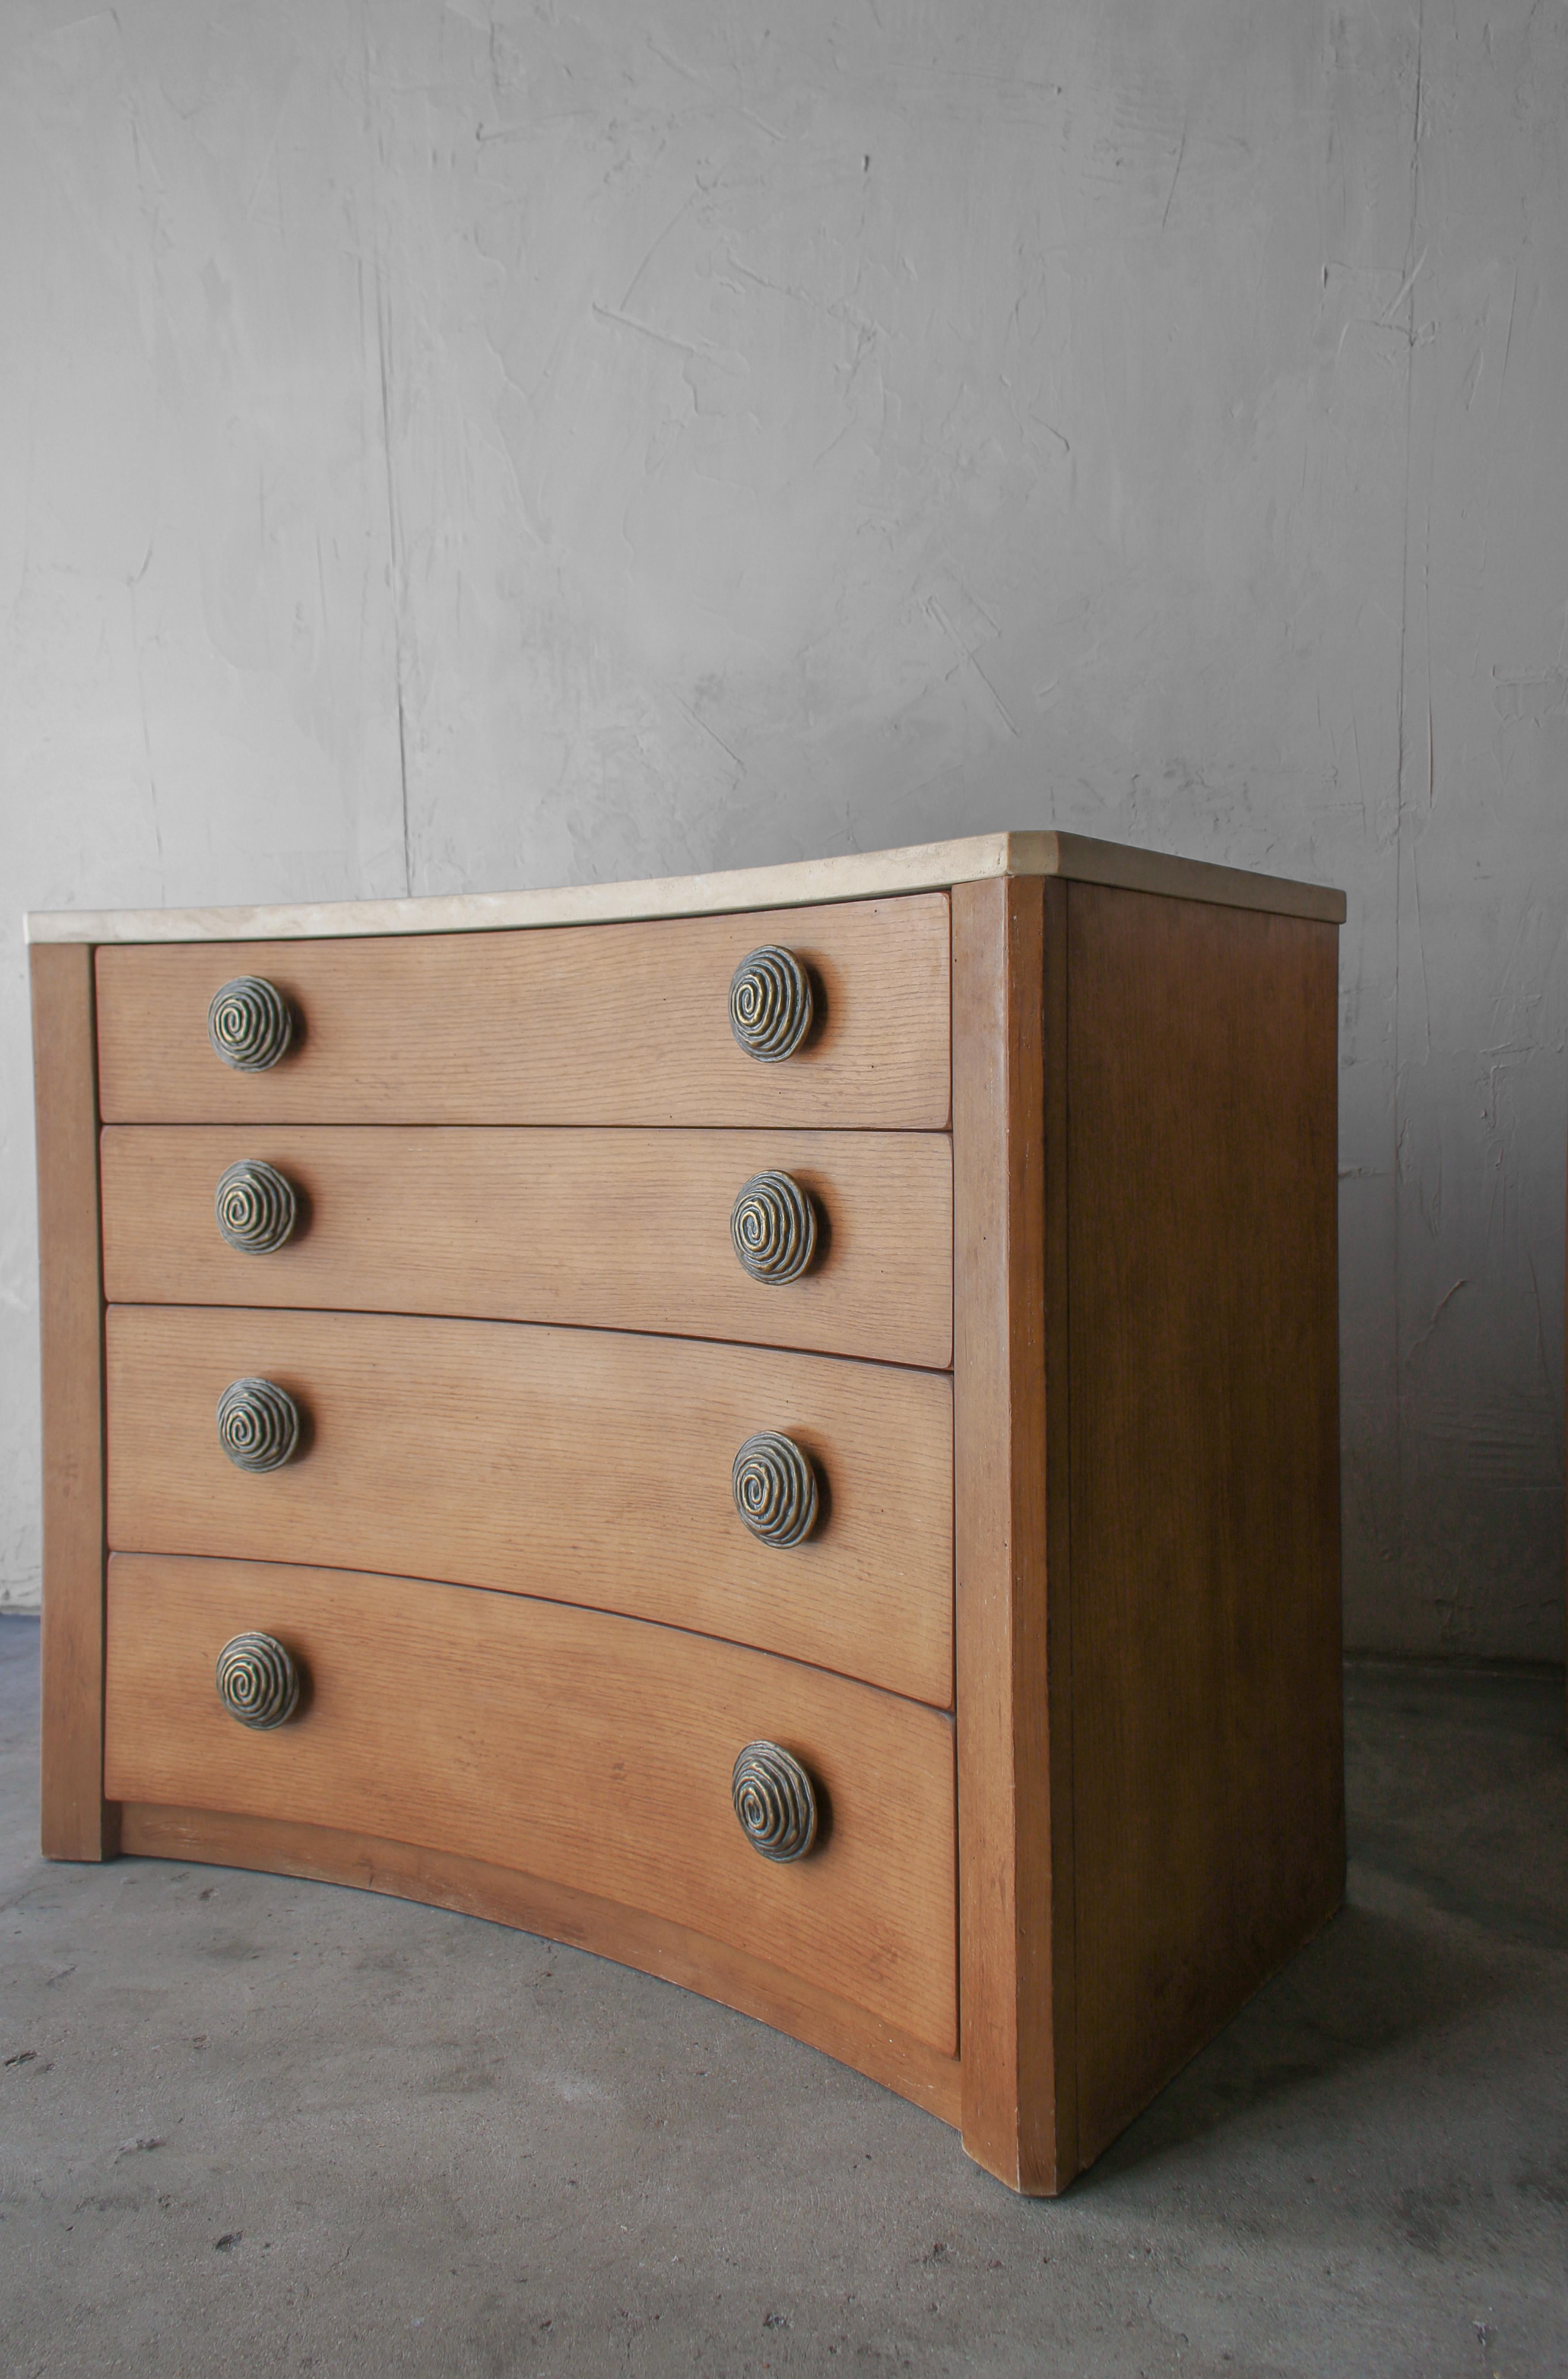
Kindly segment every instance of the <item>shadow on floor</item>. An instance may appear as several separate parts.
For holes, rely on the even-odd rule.
[[[1454,2023],[1481,2014],[1503,1994],[1507,1980],[1484,1954],[1415,1921],[1350,1903],[1175,2078],[1145,2114],[1101,2158],[1078,2187],[1092,2185],[1272,2107],[1282,2106],[1333,2077],[1345,2076]]]

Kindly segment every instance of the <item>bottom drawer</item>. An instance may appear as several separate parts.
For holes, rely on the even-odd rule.
[[[129,1553],[109,1564],[105,1789],[113,1799],[313,1823],[464,1854],[671,1919],[858,2005],[947,2055],[957,2047],[955,1777],[952,1721],[926,1708],[802,1664],[639,1621],[495,1592],[360,1573]],[[757,1737],[778,1742],[803,1763],[817,1787],[823,1814],[815,1848],[792,1864],[769,1862],[750,1846],[730,1806],[730,1773],[739,1748]],[[230,1718],[214,1687],[217,1655],[230,1637],[257,1629],[281,1640],[307,1680],[296,1714],[275,1730],[255,1731]]]

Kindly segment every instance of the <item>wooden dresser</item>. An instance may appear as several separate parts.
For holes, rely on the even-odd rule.
[[[1059,2191],[1340,1902],[1343,1876],[1335,1224],[1337,894],[1051,833],[638,886],[324,908],[31,918],[42,1281],[45,1487],[43,1849],[56,1858],[165,1855],[356,1883],[525,1926],[673,1979],[815,2044],[959,2126],[970,2155],[1018,2190]]]

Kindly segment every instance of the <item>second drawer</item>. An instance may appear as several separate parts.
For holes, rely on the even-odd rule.
[[[438,1577],[623,1612],[790,1655],[943,1708],[950,1705],[952,1676],[952,1402],[948,1377],[804,1355],[620,1334],[385,1315],[128,1307],[108,1313],[109,1540],[114,1549],[300,1562]],[[819,1489],[818,1521],[801,1543],[761,1543],[741,1521],[732,1491],[732,1463],[742,1443],[762,1431],[787,1435],[809,1461]],[[258,1375],[277,1383],[299,1405],[307,1431],[297,1457],[260,1475],[235,1467],[220,1445],[215,1407],[231,1381]]]
[[[952,1177],[950,1144],[945,1134],[904,1132],[405,1128],[262,1129],[114,1127],[102,1135],[105,1295],[115,1302],[308,1307],[458,1315],[656,1332],[789,1346],[946,1370],[952,1349]],[[742,1267],[731,1240],[731,1210],[743,1186],[765,1172],[785,1173],[812,1202],[819,1234],[810,1267],[798,1275],[760,1282]],[[226,1169],[257,1159],[282,1173],[296,1193],[299,1220],[285,1243],[263,1252],[226,1245],[214,1218],[214,1192]]]

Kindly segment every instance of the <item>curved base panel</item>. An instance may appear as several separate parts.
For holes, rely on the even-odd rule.
[[[376,1890],[527,1930],[653,1974],[762,2021],[853,2068],[957,2128],[961,2120],[959,2062],[760,1960],[672,1923],[563,1886],[476,1860],[325,1827],[127,1802],[121,1809],[121,1847],[124,1853],[260,1870]]]

